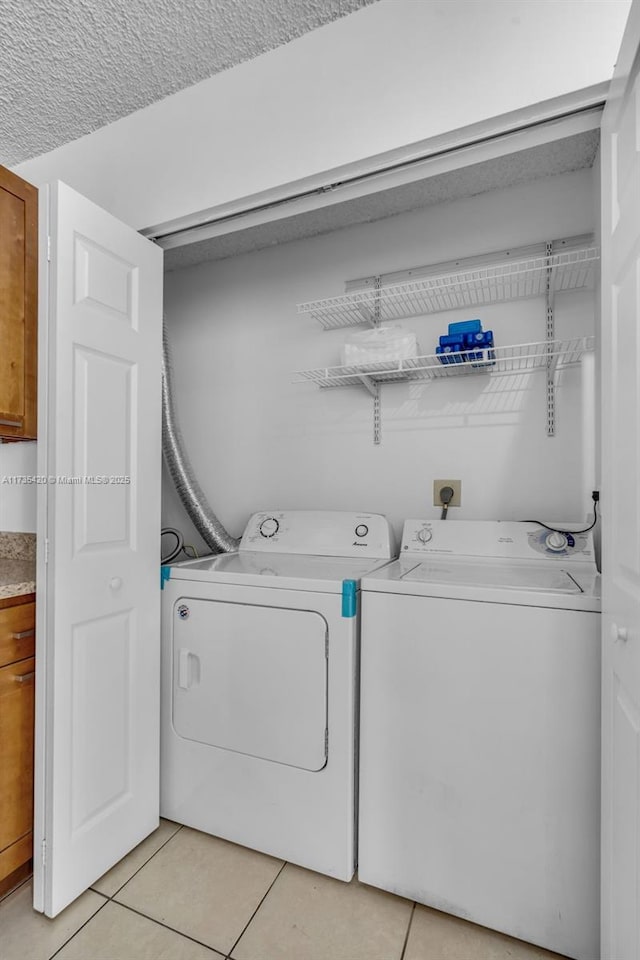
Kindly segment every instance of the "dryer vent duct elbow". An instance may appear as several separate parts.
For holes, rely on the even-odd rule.
[[[172,372],[166,322],[163,325],[162,391],[163,436],[162,441],[164,459],[181,501],[197,531],[213,553],[226,553],[237,549],[239,541],[231,536],[213,512],[199,484],[194,475],[192,467],[184,448],[184,444],[177,419],[173,400],[172,379]]]

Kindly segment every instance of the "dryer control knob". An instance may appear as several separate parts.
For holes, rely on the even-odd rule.
[[[363,524],[359,524],[355,529],[355,533],[356,537],[361,538],[359,539],[366,537],[369,531],[368,525]]]
[[[421,528],[417,533],[417,538],[421,543],[425,544],[429,542],[432,538],[432,530],[425,528]]]
[[[280,526],[276,518],[267,518],[260,523],[259,531],[262,536],[266,538],[272,538],[278,531]]]
[[[566,535],[560,532],[555,531],[548,534],[545,539],[545,546],[552,551],[558,552],[565,550],[568,545],[568,540]]]

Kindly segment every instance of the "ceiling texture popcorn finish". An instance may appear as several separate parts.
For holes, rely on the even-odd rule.
[[[0,162],[8,166],[58,147],[193,84],[290,41],[311,30],[369,4],[375,0],[28,0],[24,3],[0,0]]]

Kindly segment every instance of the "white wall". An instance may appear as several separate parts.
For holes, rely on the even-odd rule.
[[[296,302],[340,294],[347,279],[498,250],[508,246],[583,233],[593,230],[592,171],[586,170],[426,209],[167,275],[165,303],[173,349],[178,415],[198,479],[222,521],[237,536],[254,510],[285,508],[361,509],[386,513],[398,527],[407,516],[437,516],[431,502],[433,478],[462,479],[462,509],[450,512],[454,518],[582,519],[588,507],[582,501],[580,370],[565,371],[558,395],[557,437],[546,437],[545,377],[539,374],[383,386],[382,446],[373,446],[371,399],[358,389],[322,390],[292,383],[292,371],[338,363],[344,331],[323,332],[308,318],[296,315]],[[538,299],[483,308],[477,313],[502,345],[543,339],[545,334],[544,301]],[[582,292],[557,298],[557,337],[590,334],[594,321],[593,295]],[[424,352],[430,352],[450,321],[474,316],[468,311],[403,322],[417,332]],[[164,523],[181,527],[191,540],[192,530],[171,486],[165,483]]]
[[[10,532],[36,532],[36,483],[16,482],[14,478],[36,477],[36,442],[31,442],[0,443],[0,530]]]
[[[563,0],[555,3],[536,0],[380,0],[364,9],[309,33],[288,44],[202,82],[74,142],[15,167],[17,173],[38,185],[58,177],[119,217],[139,229],[286,184],[595,84],[611,77],[630,2],[626,0]]]

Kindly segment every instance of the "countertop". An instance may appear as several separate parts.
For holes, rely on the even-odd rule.
[[[35,534],[10,533],[0,532],[0,599],[4,599],[35,593]]]

